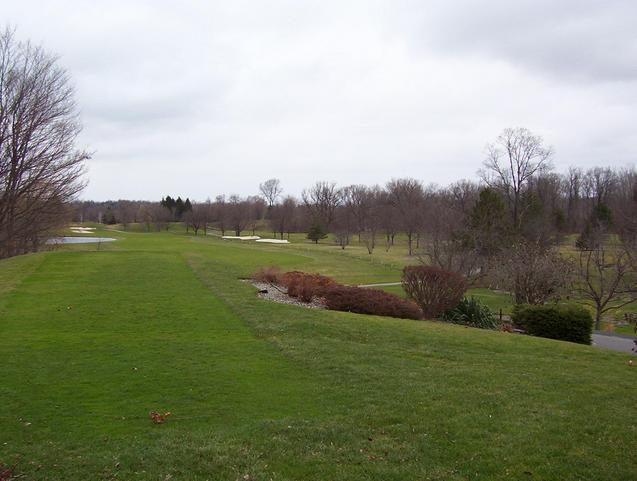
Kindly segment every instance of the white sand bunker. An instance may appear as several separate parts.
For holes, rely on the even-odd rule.
[[[231,240],[257,240],[261,239],[260,236],[222,236],[222,239]]]
[[[71,226],[70,225],[70,230],[74,233],[93,233],[94,230],[95,232],[95,228],[91,227]]]
[[[289,241],[284,239],[269,239],[265,238],[267,239],[259,239],[255,241],[258,242],[267,243],[278,244],[289,244]]]

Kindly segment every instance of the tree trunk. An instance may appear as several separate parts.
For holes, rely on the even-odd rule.
[[[595,322],[595,330],[600,330],[601,328],[601,316],[602,318],[601,306],[597,305],[596,307]]]

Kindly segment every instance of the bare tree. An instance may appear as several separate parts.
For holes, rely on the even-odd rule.
[[[248,208],[248,225],[254,237],[256,230],[260,226],[260,221],[264,218],[266,211],[269,208],[263,198],[259,196],[249,196],[246,201]]]
[[[541,243],[522,241],[505,250],[497,257],[492,270],[492,275],[498,286],[512,293],[515,304],[542,304],[561,293],[563,289],[569,285],[573,271],[572,264],[569,260],[564,258],[555,250],[548,248]]]
[[[591,301],[595,308],[595,329],[600,329],[602,316],[608,312],[619,309],[637,300],[637,272],[629,251],[624,244],[615,241],[610,235],[601,241],[592,243],[590,248],[580,250],[578,266],[579,281],[574,288],[582,297]]]
[[[211,209],[209,201],[205,203],[193,203],[192,209],[184,214],[184,220],[193,230],[196,237],[200,229],[204,229],[204,235],[206,235],[206,228],[207,224],[210,220]]]
[[[84,185],[81,180],[84,162],[90,156],[85,152],[74,149],[75,140],[81,129],[73,92],[67,72],[57,65],[57,59],[43,50],[28,43],[20,43],[15,40],[13,31],[6,29],[0,36],[0,257],[6,257],[37,249],[48,233],[66,222],[70,203]]]
[[[582,229],[583,216],[581,213],[581,209],[583,190],[583,173],[581,169],[576,167],[570,167],[567,173],[564,177],[563,184],[563,193],[566,197],[566,211],[567,225],[571,231]]]
[[[396,216],[394,206],[393,208],[389,194],[384,189],[378,193],[378,198],[376,206],[376,212],[378,212],[379,224],[385,238],[385,248],[387,252],[394,244],[394,239],[399,229],[399,221]]]
[[[120,200],[116,202],[115,212],[116,210],[116,217],[118,221],[122,226],[125,231],[127,229],[129,224],[136,222],[136,216],[138,208],[135,202],[126,200]]]
[[[484,162],[484,168],[479,172],[481,177],[489,186],[502,190],[508,200],[513,224],[516,229],[520,228],[524,212],[522,201],[523,189],[532,177],[538,173],[549,168],[553,151],[551,147],[544,147],[542,137],[533,135],[527,128],[506,128],[494,143],[489,145],[487,158]]]
[[[358,185],[350,187],[350,201],[351,209],[360,241],[364,243],[369,254],[371,255],[376,245],[376,237],[381,227],[382,209],[381,205],[383,194],[379,186],[368,187]]]
[[[303,190],[302,197],[304,203],[314,223],[319,224],[326,229],[329,229],[334,221],[336,208],[341,204],[342,196],[341,190],[337,188],[335,183],[321,181],[316,183],[311,188]]]
[[[292,196],[287,196],[281,203],[274,206],[270,216],[270,224],[272,229],[275,234],[280,234],[280,238],[283,239],[284,233],[288,233],[288,237],[289,239],[289,234],[293,227],[295,220],[295,216],[297,208],[296,200]]]
[[[212,218],[218,228],[221,232],[221,235],[224,236],[227,229],[229,225],[229,206],[226,200],[224,195],[218,195],[215,199],[212,210],[213,213]]]
[[[408,254],[413,256],[413,237],[418,232],[422,225],[424,202],[424,190],[421,182],[410,178],[403,179],[393,179],[388,183],[386,188],[389,200],[399,220],[400,225],[402,229],[406,234],[408,239]]]
[[[276,178],[272,178],[267,180],[259,185],[259,189],[264,198],[265,198],[269,208],[271,209],[276,203],[278,197],[282,194],[283,190],[281,186],[280,180]]]
[[[228,215],[231,227],[234,231],[236,236],[240,236],[242,231],[245,229],[249,222],[250,218],[250,206],[248,202],[242,199],[237,195],[231,195],[228,200]]]
[[[156,231],[160,231],[168,228],[169,224],[173,217],[171,211],[156,202],[153,203],[149,202],[142,207],[141,214],[143,220],[146,226],[146,230],[149,231],[153,225]]]
[[[476,242],[469,242],[468,219],[476,202],[477,186],[463,182],[454,184],[447,189],[436,193],[429,198],[430,207],[427,211],[426,221],[428,232],[424,248],[418,258],[424,265],[433,265],[450,272],[454,272],[462,275],[471,283],[477,280],[483,272],[479,265],[481,260]]]
[[[612,204],[612,209],[614,213],[616,228],[632,259],[637,260],[637,170],[633,168],[622,170],[617,177],[617,186]]]
[[[447,188],[447,193],[450,198],[449,202],[450,206],[455,212],[463,217],[466,217],[473,207],[477,200],[479,195],[480,189],[479,185],[474,182],[464,179],[453,183]]]
[[[336,240],[343,250],[349,244],[352,236],[357,229],[350,189],[345,187],[342,191],[342,204],[336,208],[334,220],[333,224],[333,228]]]
[[[607,204],[610,196],[616,183],[616,176],[612,169],[610,168],[595,167],[587,171],[584,178],[584,184],[587,195],[594,200],[595,206],[599,206],[603,204]]]

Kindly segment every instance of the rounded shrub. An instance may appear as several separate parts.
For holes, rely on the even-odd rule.
[[[591,314],[583,307],[575,305],[519,305],[514,308],[512,320],[515,325],[524,330],[530,335],[585,344],[591,344],[593,321]]]

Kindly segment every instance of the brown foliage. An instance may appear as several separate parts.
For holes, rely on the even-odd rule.
[[[407,266],[403,269],[402,284],[404,289],[408,296],[415,301],[422,310],[425,318],[435,318],[439,316],[445,311],[454,307],[460,302],[467,288],[467,284],[465,278],[459,274],[447,271],[437,267],[429,266]]]
[[[412,319],[422,319],[422,313],[419,307],[411,301],[404,299],[400,297],[380,290],[340,285],[337,284],[326,288],[323,292],[323,297],[328,308],[333,310],[394,317]]]
[[[306,273],[298,271],[292,271],[284,274],[279,278],[279,283],[287,289],[288,296],[299,298],[302,302],[310,302],[312,298],[317,296],[322,297],[324,289],[337,284],[332,278],[315,273]]]
[[[11,466],[0,463],[0,481],[10,481],[22,476],[23,475],[17,476],[15,471],[17,464]]]
[[[161,424],[165,422],[166,418],[170,416],[172,412],[166,412],[163,414],[154,411],[150,411],[152,412],[149,412],[149,416],[154,424]]]
[[[279,284],[282,274],[281,269],[275,266],[271,266],[269,267],[265,267],[260,269],[253,274],[252,278],[256,281],[260,282],[264,282],[272,284]]]

